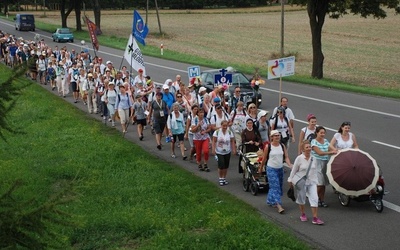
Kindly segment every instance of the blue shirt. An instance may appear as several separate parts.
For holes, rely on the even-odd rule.
[[[115,109],[118,110],[118,109],[121,110],[129,109],[132,105],[131,101],[129,97],[128,93],[124,94],[126,95],[118,94],[117,99],[115,105]]]
[[[174,95],[171,93],[163,93],[162,100],[166,102],[169,109],[171,110],[171,107],[172,105],[175,101]]]

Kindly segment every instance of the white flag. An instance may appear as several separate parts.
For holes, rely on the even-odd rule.
[[[140,69],[143,69],[143,74],[146,75],[145,65],[144,61],[143,56],[135,40],[134,38],[133,40],[133,35],[131,34],[126,48],[124,53],[124,57],[126,61],[130,64],[133,69],[137,71]]]

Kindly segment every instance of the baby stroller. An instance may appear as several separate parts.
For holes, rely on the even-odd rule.
[[[343,193],[337,192],[340,203],[344,206],[349,206],[350,202],[350,200],[354,200],[358,202],[369,201],[371,201],[374,205],[378,213],[382,212],[384,207],[383,204],[384,187],[385,185],[383,177],[381,173],[381,171],[377,182],[375,186],[369,193],[370,194],[361,195],[357,196],[347,195]]]
[[[269,187],[268,179],[265,172],[258,173],[258,168],[261,163],[259,160],[259,155],[255,152],[243,153],[243,144],[239,148],[239,168],[241,168],[243,173],[243,190],[246,192],[250,191],[254,196],[257,195],[260,190],[264,190],[268,193]]]
[[[334,156],[332,156],[327,166],[327,176],[331,185],[334,187],[340,202],[344,206],[348,206],[351,199],[359,202],[366,201],[371,201],[380,214],[383,210],[383,203],[384,187],[385,185],[381,170],[375,160],[367,153],[358,149],[343,149]]]

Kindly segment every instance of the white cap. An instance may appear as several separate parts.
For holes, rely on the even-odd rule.
[[[263,110],[259,112],[258,115],[258,119],[259,119],[264,116],[268,115],[268,111]]]
[[[107,61],[106,64],[114,64],[110,61]]]
[[[169,89],[169,86],[166,84],[164,84],[163,87],[164,90]]]
[[[200,87],[199,92],[205,91],[208,90],[204,87]]]

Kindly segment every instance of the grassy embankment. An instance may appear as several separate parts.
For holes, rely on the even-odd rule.
[[[34,83],[24,90],[8,120],[11,126],[27,134],[6,134],[8,142],[0,141],[0,193],[3,193],[17,178],[26,184],[14,193],[17,201],[29,200],[33,197],[40,201],[55,193],[68,181],[75,179],[77,195],[75,202],[63,205],[61,209],[73,215],[72,219],[79,225],[75,228],[53,228],[65,236],[66,249],[266,249],[308,249],[305,244],[266,220],[253,208],[210,183],[172,164],[168,164],[145,151],[141,147],[121,138],[120,133],[89,117],[84,113]],[[10,72],[4,65],[0,65],[0,79],[5,79]]]

